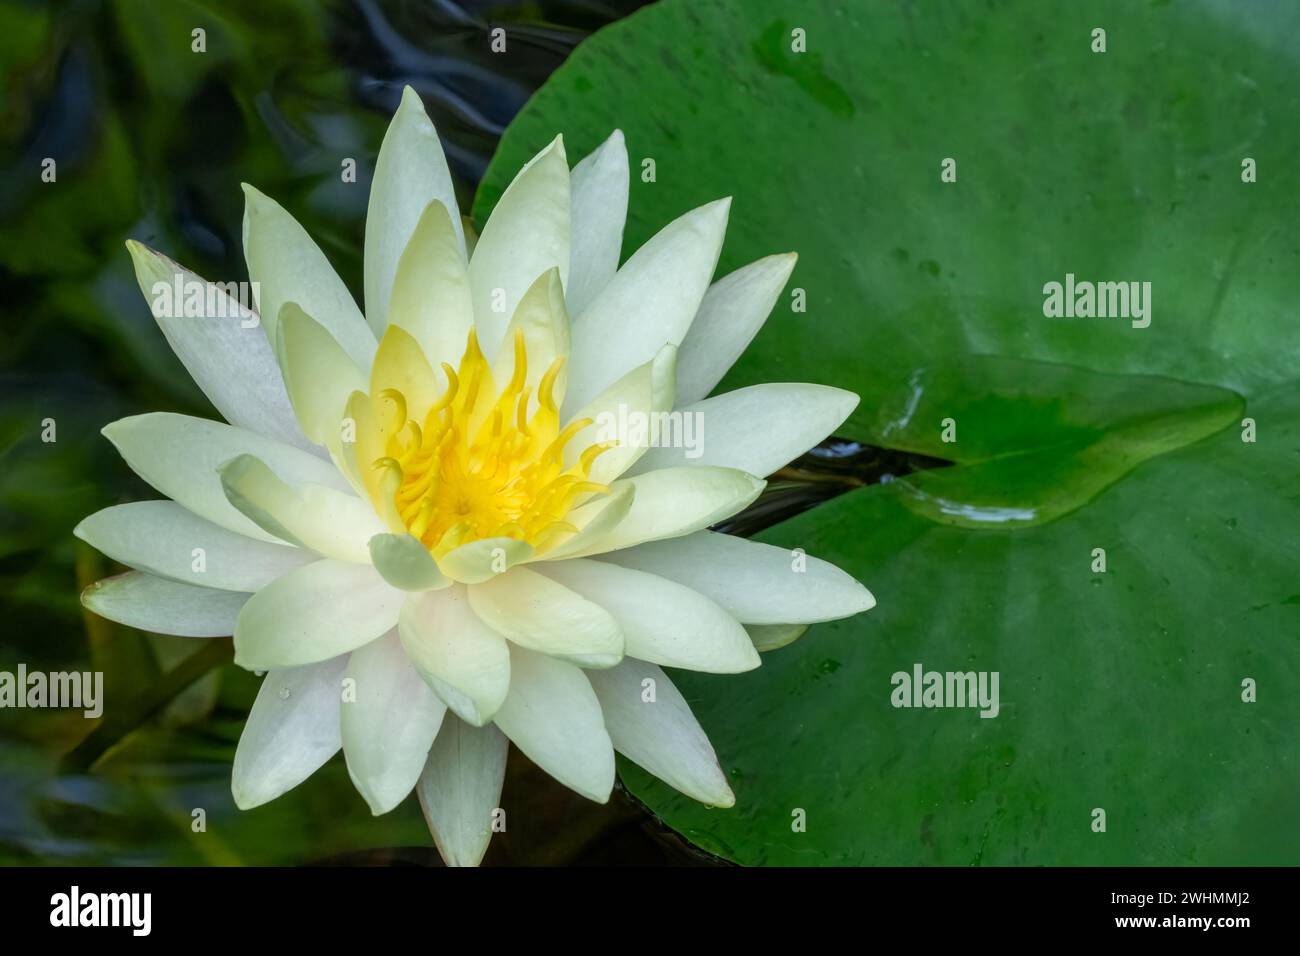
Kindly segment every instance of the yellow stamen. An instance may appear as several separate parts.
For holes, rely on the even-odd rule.
[[[458,368],[442,363],[447,385],[428,411],[411,407],[402,391],[376,383],[373,425],[379,432],[370,446],[380,456],[370,463],[375,478],[367,482],[379,513],[420,540],[437,558],[460,545],[485,538],[505,537],[530,543],[537,551],[552,547],[579,531],[566,517],[576,502],[610,490],[589,478],[594,461],[614,442],[591,443],[574,459],[565,449],[593,420],[575,420],[561,430],[555,386],[564,364],[563,356],[553,359],[534,391],[527,385],[528,357],[523,330],[516,330],[512,344],[514,362],[510,380],[499,392],[473,329]]]

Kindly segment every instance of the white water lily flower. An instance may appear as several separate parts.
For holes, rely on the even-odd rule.
[[[706,398],[763,323],[793,268],[794,255],[766,257],[712,284],[730,201],[712,202],[673,221],[618,268],[628,193],[628,157],[619,131],[570,171],[559,137],[518,173],[476,243],[465,235],[439,139],[416,94],[407,88],[378,155],[365,230],[365,316],[320,250],[284,208],[248,187],[243,240],[260,322],[214,287],[137,242],[128,243],[142,290],[200,287],[208,302],[201,316],[177,303],[157,320],[178,356],[229,424],[164,413],[127,417],[103,429],[130,466],[168,500],[115,505],[82,521],[76,535],[134,571],[92,585],[82,599],[98,615],[148,631],[199,637],[233,634],[237,664],[267,673],[234,756],[232,791],[240,808],[258,807],[300,783],[342,748],[353,783],[376,815],[390,811],[415,789],[440,852],[451,865],[481,861],[502,787],[508,739],[556,779],[596,802],[610,797],[617,750],[691,798],[722,808],[735,802],[709,741],[661,666],[730,674],[759,666],[757,650],[789,643],[809,623],[853,615],[875,604],[867,589],[831,564],[758,543],[706,530],[754,501],[769,474],[832,432],[856,406],[857,395],[820,385],[768,384]],[[609,413],[700,412],[708,438],[695,450],[601,439],[598,425]]]

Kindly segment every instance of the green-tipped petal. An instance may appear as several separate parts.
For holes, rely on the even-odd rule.
[[[313,484],[290,485],[283,481],[263,462],[251,455],[241,455],[222,465],[219,471],[223,488],[229,502],[263,530],[281,540],[324,556],[361,564],[370,563],[370,553],[367,544],[371,537],[384,531],[384,526],[369,503],[349,493]]]
[[[450,580],[443,576],[432,556],[420,541],[409,534],[401,535],[389,533],[377,534],[369,540],[368,547],[372,563],[385,580],[394,587],[407,591],[422,591],[450,586]]]
[[[223,527],[259,540],[278,542],[277,538],[258,526],[227,501],[218,470],[221,465],[237,456],[249,453],[267,464],[282,480],[294,484],[318,484],[351,493],[349,484],[332,464],[308,453],[239,428],[212,421],[169,413],[151,413],[117,420],[101,430],[137,474],[160,492],[196,514]]]
[[[500,537],[481,539],[459,546],[438,559],[439,567],[448,578],[461,583],[479,583],[503,574],[513,566],[527,560],[534,553],[531,545],[515,539]]]
[[[612,491],[629,484],[635,488],[635,497],[628,512],[614,528],[572,556],[586,556],[625,548],[648,541],[677,537],[706,528],[741,511],[757,498],[765,486],[765,481],[734,469],[701,466],[664,469],[620,480],[613,486]]]

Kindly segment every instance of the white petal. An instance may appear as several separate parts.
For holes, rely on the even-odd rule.
[[[96,582],[82,592],[81,599],[84,606],[101,617],[132,627],[151,632],[187,637],[218,637],[232,634],[240,610],[249,599],[249,594],[191,586],[137,571],[133,571]]]
[[[683,339],[707,289],[719,256],[731,201],[725,198],[694,210],[671,223],[636,252],[574,323],[572,356],[569,371],[569,393],[565,405],[566,416],[587,403],[603,389],[633,368],[648,362],[666,344],[678,345]]]
[[[412,791],[423,769],[446,710],[410,663],[395,632],[390,633],[350,653],[343,677],[352,679],[355,697],[343,700],[340,723],[342,740],[349,776],[376,816],[392,810]]]
[[[681,343],[677,383],[678,405],[694,404],[707,396],[746,349],[765,321],[789,278],[797,259],[794,252],[766,257],[741,268],[714,283],[704,296],[697,314]]]
[[[369,391],[371,396],[380,396],[385,389],[393,389],[403,394],[408,416],[419,421],[424,421],[426,412],[437,400],[443,389],[440,383],[441,372],[435,373],[414,336],[399,325],[390,325],[378,346],[370,376]]]
[[[371,559],[367,543],[373,536],[385,532],[385,527],[369,503],[350,493],[314,484],[287,485],[263,462],[251,455],[240,455],[219,468],[223,488],[229,502],[263,530],[281,540],[324,556],[367,565]]]
[[[570,350],[569,321],[558,269],[551,269],[537,279],[522,298],[512,317],[492,365],[493,381],[503,390],[511,381],[516,367],[516,334],[522,334],[525,351],[525,368],[524,385],[533,395],[537,394],[540,381],[557,358],[567,358]],[[563,400],[567,377],[562,366],[555,378],[552,393],[557,404]]]
[[[713,465],[738,469],[759,476],[768,476],[831,434],[858,405],[858,396],[851,392],[822,385],[773,383],[752,386],[709,398],[680,410],[681,416],[693,416],[690,448],[680,439],[650,449],[631,470],[636,474],[660,468]]]
[[[590,469],[589,480],[604,484],[615,480],[646,455],[654,438],[652,431],[657,416],[670,411],[674,401],[674,378],[676,347],[666,344],[651,361],[631,371],[610,386],[575,415],[574,419],[592,419],[592,424],[578,432],[566,447],[566,466],[572,466],[587,447],[598,442],[616,442],[615,446],[601,453]]]
[[[652,774],[693,799],[712,806],[729,807],[734,805],[735,799],[722,771],[713,748],[682,695],[658,666],[629,658],[616,667],[587,674],[601,704],[606,726],[615,749]],[[650,687],[653,691],[652,699],[646,700]]]
[[[363,370],[368,369],[376,346],[376,341],[345,285],[335,272],[323,253],[303,228],[283,207],[248,184],[243,184],[246,200],[243,226],[245,257],[258,299],[258,308],[270,342],[277,340],[277,321],[283,304],[293,302],[324,327]]]
[[[495,716],[495,723],[526,756],[553,777],[580,794],[599,803],[607,802],[613,784],[615,767],[612,744],[605,728],[599,703],[584,672],[575,665],[516,646],[511,646],[512,676],[510,691],[505,702]]]
[[[570,276],[566,292],[568,307],[573,314],[580,314],[613,277],[618,265],[627,210],[629,181],[628,157],[622,130],[615,130],[601,146],[574,167],[571,174],[572,200],[572,242]]]
[[[831,563],[803,554],[729,535],[703,531],[684,537],[660,541],[602,555],[600,559],[676,581],[707,596],[744,624],[803,624],[840,619],[870,609],[876,603],[870,592],[851,576]]]
[[[171,500],[135,502],[106,508],[84,519],[74,530],[74,534],[109,557],[132,568],[188,584],[228,591],[254,592],[280,576],[317,559],[301,549],[251,539],[204,520]]]
[[[399,619],[399,632],[406,654],[439,697],[466,722],[479,727],[489,721],[504,701],[510,683],[510,657],[505,639],[489,628],[471,611],[464,586],[455,586],[446,590],[414,595],[404,604]]]
[[[648,541],[677,537],[706,528],[741,511],[757,498],[765,486],[765,482],[739,470],[702,466],[664,469],[617,481],[611,491],[631,484],[635,489],[635,498],[623,519],[605,535],[596,539],[571,556],[586,556],[625,548]]]
[[[295,420],[273,351],[257,315],[226,294],[221,285],[208,283],[172,260],[133,240],[127,242],[140,288],[150,303],[154,318],[180,361],[220,414],[232,425],[314,452],[316,447],[305,437]],[[175,300],[178,280],[184,296],[200,285],[204,291],[202,315],[186,314],[185,299]],[[156,307],[167,304],[167,295],[156,282],[171,288],[170,309]],[[208,303],[216,305],[215,314],[208,314]]]
[[[242,609],[234,630],[235,662],[247,669],[262,670],[314,663],[351,651],[379,637],[395,626],[405,593],[389,586],[372,567],[326,559],[289,573],[255,594]]]
[[[583,666],[603,667],[615,664],[623,656],[623,639],[618,623],[607,611],[553,580],[525,567],[518,567],[489,581],[468,587],[469,602],[475,613],[487,626],[516,644],[543,653],[570,660]]]
[[[270,672],[263,681],[237,746],[232,773],[232,792],[237,807],[246,810],[265,804],[303,782],[338,751],[341,745],[340,726],[340,681],[346,657],[339,657],[322,663]]]
[[[663,665],[713,673],[738,673],[758,667],[761,661],[745,629],[722,608],[691,588],[651,574],[598,561],[579,559],[539,564],[541,572],[608,611],[622,628],[627,656]]]
[[[279,322],[277,352],[292,405],[304,432],[315,442],[326,446],[340,435],[347,402],[353,391],[366,389],[366,381],[359,368],[328,331],[293,303],[289,303],[282,309]]]
[[[419,540],[408,534],[403,535],[383,533],[372,537],[368,543],[371,559],[376,569],[391,586],[408,591],[423,591],[447,586],[450,582],[441,573],[433,557]]]
[[[399,259],[388,311],[388,321],[406,330],[415,340],[429,363],[435,368],[445,362],[456,368],[465,351],[474,314],[463,242],[446,207],[435,199],[421,215],[411,239]]]
[[[406,85],[399,107],[389,125],[377,157],[367,211],[364,256],[364,289],[367,318],[377,340],[387,326],[389,305],[399,261],[411,238],[421,213],[435,200],[452,214],[458,210],[452,179],[438,136],[417,93]],[[464,241],[458,214],[449,216],[457,247],[463,260]]]
[[[448,714],[431,750],[417,790],[426,821],[440,854],[448,866],[476,866],[481,862],[491,838],[494,812],[498,809],[508,754],[508,740],[495,726],[473,727]]]
[[[463,583],[477,583],[495,577],[532,556],[533,550],[529,544],[515,539],[502,537],[481,539],[459,546],[437,560],[443,574],[455,581]]]
[[[562,283],[567,283],[570,255],[570,191],[569,172],[561,137],[557,138],[522,169],[496,205],[474,249],[469,268],[478,337],[485,356],[495,355],[509,320],[526,291],[548,270],[559,267]]]
[[[198,515],[228,529],[256,539],[278,543],[276,538],[264,531],[229,503],[223,490],[218,467],[240,454],[251,454],[266,463],[281,479],[292,484],[313,483],[350,492],[350,487],[337,468],[314,455],[245,430],[217,422],[169,413],[152,413],[120,419],[102,430],[134,472],[156,489]]]

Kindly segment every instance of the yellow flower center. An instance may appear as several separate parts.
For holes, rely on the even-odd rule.
[[[538,383],[535,402],[526,384],[528,364],[523,331],[515,331],[513,372],[507,385],[496,394],[491,371],[472,328],[458,370],[443,362],[446,383],[439,395],[422,409],[401,387],[382,384],[385,377],[434,399],[436,375],[408,335],[396,332],[408,344],[399,360],[384,362],[388,371],[378,369],[383,357],[377,356],[370,399],[379,440],[366,442],[371,460],[359,462],[374,503],[391,524],[406,529],[438,557],[459,546],[479,539],[505,537],[525,541],[541,552],[579,531],[566,519],[575,503],[610,489],[588,479],[593,461],[614,442],[591,444],[566,466],[566,446],[593,420],[580,418],[559,429],[560,414],[555,392],[565,357],[555,357]]]

